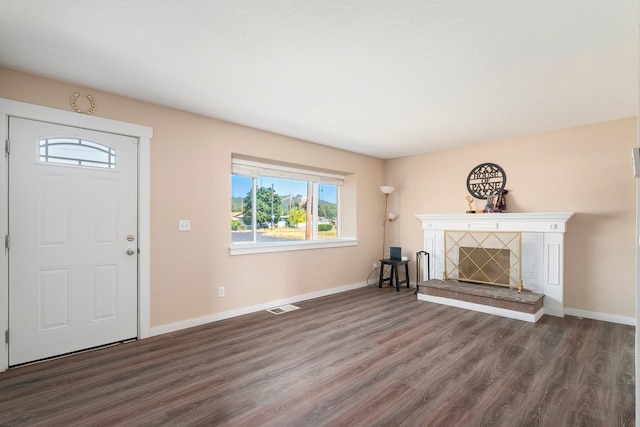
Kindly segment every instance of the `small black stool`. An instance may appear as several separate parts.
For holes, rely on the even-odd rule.
[[[395,287],[397,292],[399,292],[400,284],[406,283],[406,287],[409,288],[410,286],[410,280],[409,273],[408,260],[394,259],[380,259],[381,266],[380,264],[379,288],[381,288],[384,282],[388,282],[392,287],[394,284],[394,279],[395,277]],[[405,278],[401,281],[399,280],[398,267],[404,265],[405,269]],[[384,278],[384,269],[385,265],[391,266],[390,276]]]

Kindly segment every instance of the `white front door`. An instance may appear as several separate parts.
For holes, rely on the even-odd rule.
[[[137,138],[11,117],[8,122],[11,145],[9,160],[9,366],[137,337],[138,284],[137,279]]]

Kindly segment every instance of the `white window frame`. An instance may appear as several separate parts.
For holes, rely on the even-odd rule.
[[[345,180],[345,176],[306,168],[281,165],[232,157],[232,174],[251,177],[252,181],[253,207],[256,207],[257,179],[263,177],[291,179],[312,182],[313,217],[312,230],[312,240],[299,240],[283,242],[259,242],[255,240],[257,215],[252,215],[252,232],[255,239],[250,242],[231,242],[230,255],[238,255],[299,250],[352,246],[357,245],[357,240],[352,237],[343,237],[341,230],[341,187]],[[337,237],[332,239],[318,239],[317,223],[318,217],[318,204],[319,184],[337,185],[337,198],[338,202],[337,221]]]

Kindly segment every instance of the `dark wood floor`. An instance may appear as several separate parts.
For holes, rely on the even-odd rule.
[[[305,426],[327,425],[370,426],[523,426],[634,425],[635,410],[634,379],[634,327],[571,317],[560,319],[546,316],[534,324],[418,301],[411,290],[370,287],[297,304],[302,309],[279,315],[261,312],[161,336],[0,372],[0,425],[164,425]]]

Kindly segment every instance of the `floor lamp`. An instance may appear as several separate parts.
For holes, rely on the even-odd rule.
[[[392,222],[396,217],[396,215],[392,213],[387,213],[388,203],[388,197],[394,190],[394,186],[381,186],[380,189],[385,197],[384,219],[383,228],[382,258],[380,259],[386,259],[384,258],[386,239],[386,227],[387,221]]]

